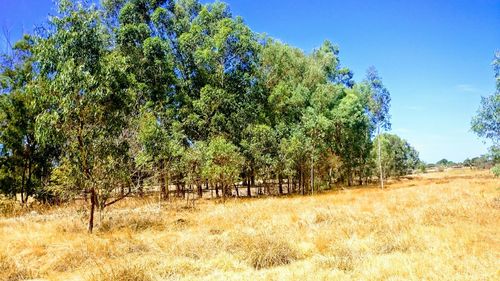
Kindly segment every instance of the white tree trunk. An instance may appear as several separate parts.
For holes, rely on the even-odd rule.
[[[381,159],[381,151],[380,134],[380,125],[379,123],[377,127],[378,143],[378,159],[379,165],[380,177],[381,189],[384,189],[384,182],[382,166]]]

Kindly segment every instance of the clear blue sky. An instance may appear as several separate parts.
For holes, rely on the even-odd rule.
[[[339,45],[341,62],[354,71],[356,81],[362,80],[366,69],[371,65],[376,66],[392,96],[391,110],[393,127],[392,132],[403,137],[416,147],[424,161],[435,162],[442,158],[456,161],[486,153],[488,147],[470,131],[470,121],[479,105],[480,97],[493,93],[495,87],[491,63],[495,49],[500,51],[500,0],[486,0],[358,1],[328,1],[310,0],[306,1],[252,0],[227,0],[234,15],[240,15],[254,31],[267,34],[309,52],[327,39]],[[44,21],[53,8],[52,0],[0,0],[0,26],[9,28],[13,39],[19,38],[22,30],[31,31],[34,25]]]

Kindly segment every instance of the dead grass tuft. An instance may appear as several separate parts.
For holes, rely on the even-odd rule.
[[[300,253],[289,241],[286,237],[281,234],[274,232],[259,232],[253,233],[237,232],[233,234],[230,246],[230,251],[234,251],[240,258],[247,261],[250,265],[256,269],[268,268],[277,266],[286,265],[300,258]]]
[[[25,280],[35,278],[36,276],[32,271],[24,267],[18,265],[15,260],[5,255],[0,252],[0,280],[10,281]]]
[[[113,267],[104,268],[100,268],[97,273],[92,273],[85,281],[151,281],[154,279],[147,273],[148,269],[137,265],[131,265],[127,264]]]

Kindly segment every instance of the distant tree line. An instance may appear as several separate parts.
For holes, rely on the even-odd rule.
[[[373,177],[400,176],[411,172],[419,163],[418,154],[407,142],[394,135],[379,133],[390,128],[389,113],[390,96],[375,68],[370,68],[365,79],[358,83],[353,80],[353,72],[340,64],[338,48],[327,40],[310,54],[266,36],[252,32],[240,17],[233,17],[227,6],[220,2],[202,5],[196,0],[105,0],[98,6],[67,0],[58,2],[58,12],[32,34],[26,35],[2,58],[0,80],[0,192],[13,196],[20,193],[22,203],[31,197],[48,202],[84,196],[90,203],[89,231],[92,231],[94,211],[108,206],[132,193],[143,194],[149,186],[157,188],[162,198],[192,192],[201,196],[208,187],[222,198],[243,192],[247,195],[295,193],[307,194],[336,185],[361,185],[370,182]],[[377,149],[373,148],[377,132]]]

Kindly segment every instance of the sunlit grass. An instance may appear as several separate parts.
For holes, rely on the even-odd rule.
[[[409,180],[393,182],[384,191],[374,187],[324,193],[313,197],[271,198],[238,201],[230,200],[225,204],[206,201],[198,202],[195,210],[182,208],[183,202],[166,204],[160,209],[156,200],[129,200],[112,207],[98,222],[96,233],[92,235],[85,233],[85,214],[83,206],[76,204],[38,214],[30,213],[16,217],[0,219],[0,280],[44,279],[53,280],[424,280],[500,280],[500,182],[484,171],[454,170],[445,172],[421,175]]]

